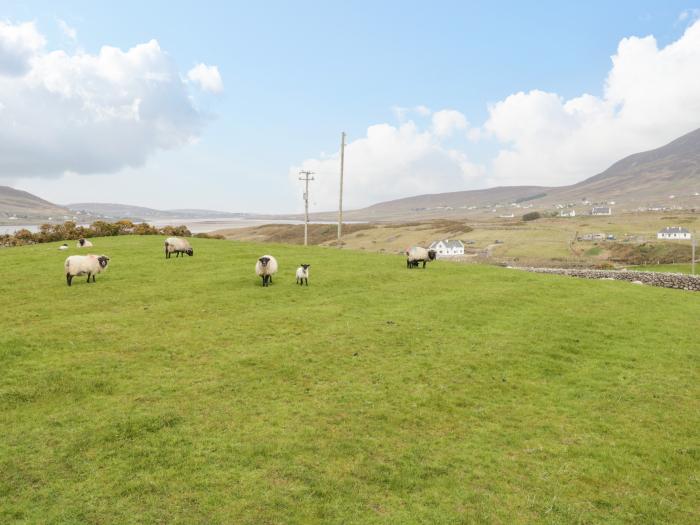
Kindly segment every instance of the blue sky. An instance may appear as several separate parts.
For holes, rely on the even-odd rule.
[[[489,108],[519,92],[555,93],[563,102],[588,94],[602,98],[613,55],[624,37],[654,35],[659,50],[679,40],[696,18],[698,3],[674,1],[592,2],[583,5],[571,2],[240,2],[31,2],[4,1],[0,7],[0,19],[13,24],[32,21],[46,40],[45,51],[97,54],[104,45],[126,50],[154,39],[183,76],[199,62],[217,67],[224,85],[223,93],[191,92],[191,97],[201,117],[192,143],[148,150],[143,163],[97,172],[62,175],[62,170],[25,176],[21,171],[0,173],[8,182],[56,201],[120,201],[157,207],[205,207],[236,211],[283,212],[299,210],[300,191],[293,183],[293,171],[300,166],[316,166],[328,180],[334,176],[327,157],[337,153],[340,131],[346,130],[349,142],[367,138],[369,126],[385,124],[397,128],[409,121],[415,123],[414,134],[430,133],[430,120],[435,111],[450,109],[460,112],[469,123],[435,142],[426,136],[428,153],[412,160],[418,168],[386,163],[384,173],[357,185],[356,206],[375,199],[404,196],[414,190],[454,191],[503,183],[569,183],[572,177],[592,175],[616,154],[643,148],[689,127],[689,122],[670,122],[667,133],[652,137],[639,130],[630,131],[637,138],[592,160],[558,160],[568,167],[539,180],[521,180],[491,165],[502,150],[525,148],[532,142],[486,124],[492,116]],[[460,157],[463,176],[443,177],[436,173],[452,169],[440,159]],[[403,173],[415,170],[415,176],[435,183],[399,185]],[[332,200],[329,185],[314,203],[317,209],[327,208]],[[406,111],[401,119],[394,108],[411,108],[428,107],[431,113]],[[75,40],[61,30],[59,20],[77,32]],[[416,150],[410,137],[404,147]],[[353,172],[348,170],[348,184],[353,185]],[[353,167],[367,173],[359,160]]]

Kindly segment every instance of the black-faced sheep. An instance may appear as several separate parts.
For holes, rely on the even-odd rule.
[[[68,250],[68,245],[64,243],[64,244],[60,245],[58,249],[62,251]]]
[[[435,260],[436,256],[436,251],[427,249],[420,247],[412,247],[406,252],[407,258],[407,268],[417,267],[421,261],[424,269],[427,262]]]
[[[186,254],[193,257],[193,250],[191,246],[187,240],[181,238],[175,237],[170,237],[165,240],[165,255],[166,259],[171,258],[172,253],[176,253],[176,257]]]
[[[67,285],[71,286],[73,277],[87,274],[87,282],[89,283],[92,276],[92,282],[95,282],[95,275],[107,269],[109,257],[102,255],[91,255],[74,255],[67,258],[64,265],[66,274]]]
[[[296,283],[300,285],[306,284],[308,287],[308,282],[309,270],[310,264],[302,264],[297,268],[296,273]]]
[[[278,271],[278,265],[276,259],[270,255],[261,256],[256,263],[255,270],[256,274],[262,278],[263,287],[267,287],[272,281],[272,275]]]
[[[93,243],[86,239],[82,238],[77,241],[76,246],[77,248],[92,247],[93,247]]]

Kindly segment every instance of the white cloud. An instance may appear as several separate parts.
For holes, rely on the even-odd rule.
[[[345,167],[347,178],[344,194],[345,205],[349,207],[365,206],[379,201],[404,196],[461,188],[475,183],[483,174],[478,166],[471,164],[463,153],[445,148],[431,131],[421,131],[414,122],[410,121],[396,126],[382,124],[370,126],[365,137],[350,142],[345,149]],[[339,155],[326,158],[305,160],[301,166],[290,168],[289,181],[302,193],[301,184],[298,180],[298,171],[302,169],[316,173],[310,192],[314,210],[329,210],[337,206],[339,177]]]
[[[77,30],[69,25],[62,19],[58,19],[58,24],[63,34],[73,41],[77,41]]]
[[[14,25],[10,23],[0,20],[0,76],[4,75],[9,76],[17,76],[25,74],[30,68],[30,61],[34,54],[41,50],[45,44],[45,39],[37,30],[33,22],[28,22]]]
[[[659,50],[654,36],[625,38],[620,42],[617,52],[612,58],[612,67],[606,80],[602,98],[586,94],[567,100],[556,94],[536,90],[514,94],[490,107],[490,115],[482,130],[505,145],[493,160],[488,183],[493,184],[549,184],[558,185],[576,182],[599,172],[626,155],[658,147],[683,134],[700,127],[700,22],[689,27],[679,40]]]
[[[57,177],[67,171],[83,174],[114,172],[128,166],[141,166],[156,150],[177,148],[194,141],[204,123],[204,118],[193,104],[188,88],[172,61],[155,40],[134,47],[126,51],[105,45],[96,55],[80,52],[69,54],[61,50],[49,52],[43,48],[44,39],[31,24],[5,25],[0,25],[0,35],[4,35],[5,56],[22,56],[24,70],[22,76],[0,76],[0,100],[3,105],[0,132],[0,177],[9,178],[34,176]],[[11,63],[0,58],[0,65]],[[15,66],[11,73],[23,69]],[[6,34],[15,35],[11,40]]]
[[[221,93],[224,89],[223,82],[217,66],[210,66],[200,63],[188,71],[187,78],[192,82],[199,85],[202,90],[214,93]]]
[[[433,130],[436,135],[442,137],[446,137],[452,135],[455,130],[464,130],[467,128],[468,124],[466,117],[460,112],[456,110],[441,110],[433,114],[432,119]]]

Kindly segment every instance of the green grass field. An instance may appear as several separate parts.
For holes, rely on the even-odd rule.
[[[641,271],[647,271],[673,273],[683,273],[690,274],[692,269],[691,263],[679,263],[675,264],[665,264],[643,265],[628,267],[631,269]],[[696,274],[700,272],[700,263],[698,263],[696,258]]]
[[[68,288],[61,268],[66,255],[53,244],[0,250],[0,330],[0,523],[172,524],[349,523],[357,524],[458,523],[698,523],[700,519],[700,344],[698,337],[700,294],[607,281],[580,280],[484,266],[434,262],[425,270],[406,270],[402,257],[330,249],[192,239],[195,257],[164,260],[160,237],[97,238],[91,252],[111,255],[110,268],[89,286],[81,276]],[[257,256],[276,254],[281,268],[271,287],[263,289],[253,270]],[[294,268],[301,262],[312,263],[309,288],[294,285]]]

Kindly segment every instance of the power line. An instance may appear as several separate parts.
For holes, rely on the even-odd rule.
[[[308,190],[309,181],[316,180],[310,175],[313,175],[313,172],[301,170],[298,175],[303,175],[303,177],[299,177],[299,179],[305,182],[304,200],[305,204],[305,216],[304,239],[304,245],[307,246],[308,244],[308,210],[309,188]]]

